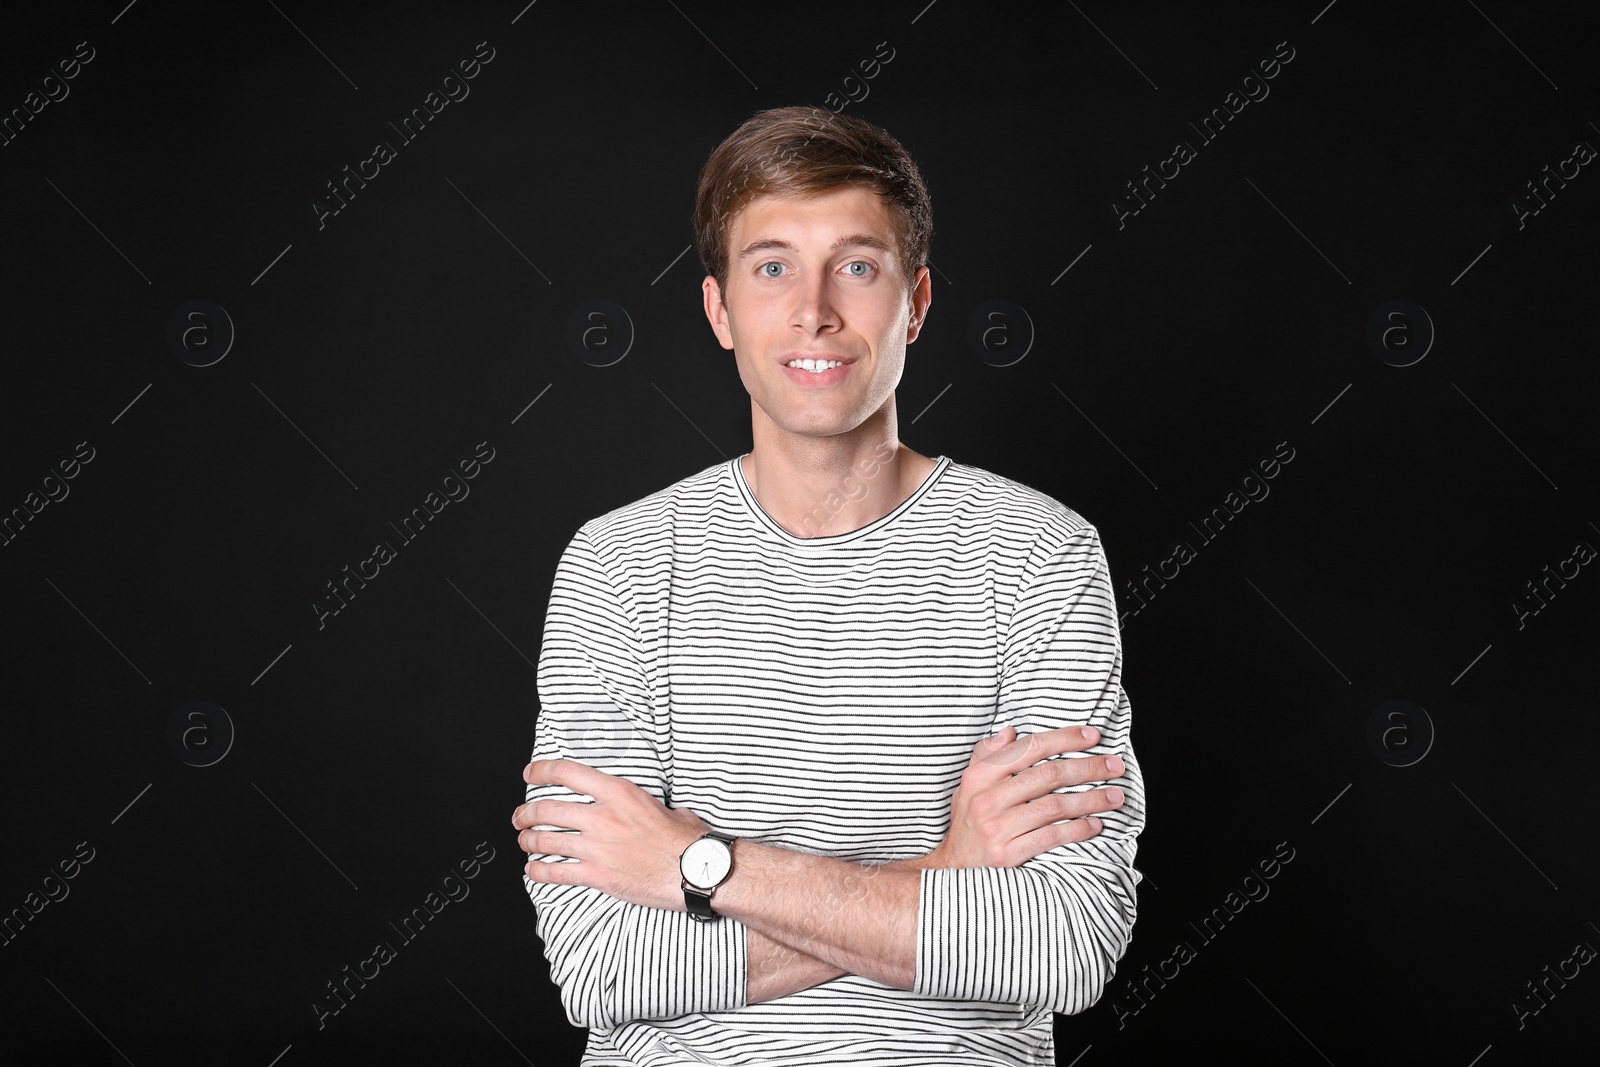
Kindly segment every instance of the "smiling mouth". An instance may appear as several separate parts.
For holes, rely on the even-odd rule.
[[[834,368],[847,365],[844,361],[832,360],[795,359],[788,362],[784,366],[794,369],[801,369],[813,373],[821,373]]]

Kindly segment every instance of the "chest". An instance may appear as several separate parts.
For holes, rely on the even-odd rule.
[[[995,730],[998,648],[995,590],[981,563],[952,559],[880,558],[845,568],[746,562],[672,582],[660,598],[653,629],[657,653],[656,713],[668,723],[673,801],[734,832],[848,858],[870,858],[868,852],[930,848],[943,833],[949,797],[976,741]]]

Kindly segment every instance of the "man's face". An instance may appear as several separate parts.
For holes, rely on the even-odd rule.
[[[720,299],[714,277],[703,281],[705,311],[723,348],[734,350],[740,376],[755,405],[784,433],[822,438],[852,431],[886,406],[902,375],[906,345],[917,337],[931,299],[927,268],[920,269],[910,291],[886,205],[876,193],[852,186],[800,201],[758,196],[735,216],[729,229],[729,267],[726,291]],[[843,366],[820,373],[786,366],[796,357],[843,362]]]

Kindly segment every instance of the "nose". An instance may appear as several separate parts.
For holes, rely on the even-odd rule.
[[[841,323],[834,303],[830,277],[824,272],[813,272],[797,290],[797,303],[793,315],[793,324],[809,334],[817,334],[826,329],[837,328]]]

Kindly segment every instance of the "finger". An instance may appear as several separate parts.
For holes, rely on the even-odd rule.
[[[1020,734],[1012,727],[1007,727],[1005,731],[989,740],[989,744],[977,757],[985,769],[994,772],[990,777],[998,780],[1005,775],[1014,773],[1038,761],[1038,757],[1029,758],[1030,754],[1039,744],[1036,734]]]
[[[974,746],[968,764],[963,773],[963,785],[970,790],[980,790],[1002,780],[1018,768],[1012,766],[1021,756],[1005,754],[1016,743],[1016,731],[1013,726],[1007,725],[994,734],[978,741]]]
[[[1015,866],[1059,847],[1088,840],[1101,832],[1104,824],[1097,818],[1091,816],[1060,823],[1055,823],[1038,829],[1013,840],[1009,847],[1008,859],[1012,860],[1011,866]]]
[[[587,839],[583,834],[560,830],[545,830],[525,829],[518,834],[518,846],[526,854],[533,856],[552,856],[582,860],[587,852]]]
[[[582,884],[582,864],[570,862],[548,862],[537,860],[531,860],[525,865],[524,873],[531,881],[542,884],[573,885]]]
[[[1014,726],[1007,724],[990,736],[983,739],[974,746],[974,758],[987,760],[992,755],[1014,742],[1017,738],[1017,732]]]
[[[583,831],[593,829],[594,804],[585,802],[572,802],[542,798],[518,806],[514,811],[512,824],[519,829],[526,829],[536,826],[545,825]]]
[[[1003,832],[1007,837],[1016,838],[1053,823],[1116,810],[1122,807],[1126,799],[1124,791],[1115,785],[1102,789],[1073,793],[1052,793],[1008,811]]]
[[[1101,730],[1091,725],[1067,725],[1032,735],[1034,746],[1030,753],[1035,756],[1035,762],[1069,752],[1084,751],[1101,741]]]
[[[1003,805],[1008,806],[1035,801],[1062,788],[1103,781],[1121,776],[1125,770],[1125,764],[1119,755],[1111,754],[1106,756],[1090,756],[1047,760],[1013,776],[1007,781],[996,787]]]
[[[1052,756],[1093,746],[1100,734],[1094,728],[1066,727],[1024,735],[1009,725],[1003,731],[978,743],[972,756],[972,768],[984,779],[998,781]]]
[[[531,785],[561,785],[573,792],[599,798],[616,781],[614,777],[572,759],[535,760],[524,769],[524,781]]]
[[[1098,742],[1101,736],[1099,729],[1092,726],[1069,725],[1050,730],[1018,736],[1010,745],[997,746],[983,755],[983,763],[990,768],[1002,768],[1009,773],[1016,773],[1043,760],[1069,752],[1086,750]]]

